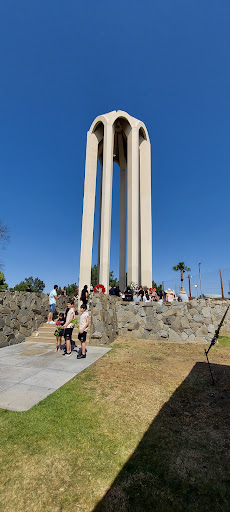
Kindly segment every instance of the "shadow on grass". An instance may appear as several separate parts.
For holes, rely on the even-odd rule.
[[[124,466],[106,494],[94,509],[94,512],[186,512],[194,511],[205,512],[230,512],[230,444],[229,440],[230,382],[230,367],[222,365],[212,365],[213,372],[216,380],[216,385],[212,386],[207,363],[197,363],[187,377],[160,411],[130,458]]]

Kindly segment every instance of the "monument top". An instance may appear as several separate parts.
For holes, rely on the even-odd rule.
[[[144,138],[149,141],[149,137],[147,129],[144,123],[141,121],[131,116],[126,112],[121,110],[116,111],[116,110],[97,116],[91,125],[90,130],[89,128],[89,133],[94,133],[100,123],[103,123],[103,125],[108,125],[106,124],[114,125],[115,122],[119,119],[124,119],[129,124],[132,129],[135,128],[138,130],[142,129],[143,135],[144,133]]]

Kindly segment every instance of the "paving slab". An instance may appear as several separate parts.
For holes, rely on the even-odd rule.
[[[0,349],[0,408],[16,411],[26,411],[80,373],[109,351],[109,347],[87,347],[87,357],[84,359],[77,360],[77,352],[74,348],[71,357],[63,357],[63,351],[57,352],[54,351],[54,345],[40,342],[25,342],[18,345],[14,345]]]
[[[21,383],[17,383],[5,390],[0,393],[0,407],[4,409],[21,412],[25,411],[29,409],[34,405],[42,400],[55,391],[55,388],[41,387],[33,385],[32,386]]]

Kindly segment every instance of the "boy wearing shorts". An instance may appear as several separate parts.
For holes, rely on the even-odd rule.
[[[83,303],[80,307],[80,312],[81,314],[79,322],[79,331],[78,338],[81,343],[81,353],[77,355],[77,359],[86,358],[86,350],[85,345],[87,332],[89,324],[89,314],[87,310],[87,306]]]

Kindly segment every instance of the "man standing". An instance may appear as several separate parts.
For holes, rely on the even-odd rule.
[[[79,324],[79,331],[78,338],[81,342],[81,351],[82,352],[77,355],[77,359],[87,358],[86,357],[86,350],[85,345],[87,332],[89,324],[89,314],[87,310],[87,308],[85,304],[81,304],[80,309],[81,314]]]
[[[50,311],[48,315],[48,319],[47,323],[50,324],[55,324],[55,322],[53,320],[53,315],[55,311],[56,301],[57,300],[61,297],[61,295],[57,296],[57,293],[58,285],[54,285],[54,287],[52,291],[50,292],[49,297],[49,301]]]

